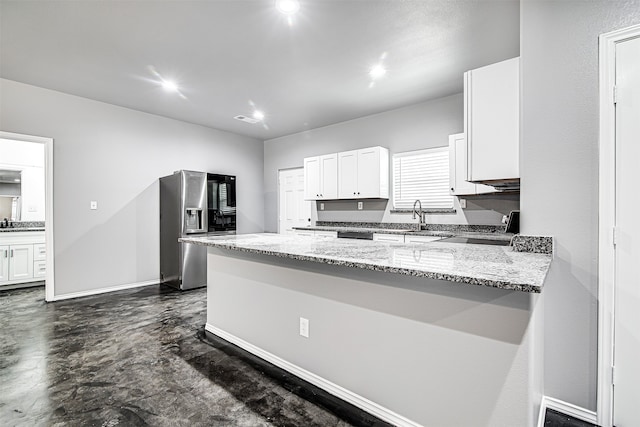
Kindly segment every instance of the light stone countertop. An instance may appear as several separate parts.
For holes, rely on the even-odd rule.
[[[0,228],[0,232],[30,232],[45,231],[45,227],[10,227],[6,228]]]
[[[364,240],[344,239],[330,239],[307,236],[262,233],[231,236],[221,236],[180,238],[181,242],[191,243],[232,250],[363,269],[435,279],[503,289],[540,293],[552,259],[552,255],[534,253],[514,252],[512,247],[439,242],[417,243],[394,243]]]
[[[450,237],[456,236],[460,237],[479,238],[490,240],[510,241],[514,234],[500,233],[463,232],[446,231],[424,230],[395,229],[385,228],[346,227],[318,226],[308,226],[306,227],[294,227],[294,230],[333,231],[362,232],[369,232],[383,234],[408,235],[413,236],[427,236]]]

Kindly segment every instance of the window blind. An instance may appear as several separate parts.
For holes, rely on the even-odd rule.
[[[394,209],[412,209],[415,201],[420,199],[423,209],[448,209],[453,208],[453,197],[449,193],[449,147],[439,147],[430,149],[394,154],[393,159],[393,203]]]

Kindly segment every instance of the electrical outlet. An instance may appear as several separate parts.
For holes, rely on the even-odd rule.
[[[305,318],[300,317],[299,324],[299,331],[300,335],[306,338],[309,338],[309,320]]]
[[[358,203],[357,201],[357,209],[359,210],[363,210],[363,202],[359,201]]]
[[[91,201],[90,204],[90,209],[93,210],[97,210],[97,201]]]
[[[323,210],[321,211],[325,210],[325,205],[324,203],[320,203],[320,210]]]
[[[467,200],[465,199],[459,199],[459,203],[461,208],[463,209],[467,208]]]

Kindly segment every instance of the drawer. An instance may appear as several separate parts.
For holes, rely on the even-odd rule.
[[[34,261],[33,277],[36,278],[44,278],[46,275],[46,261]]]
[[[295,234],[301,236],[313,236],[315,235],[313,230],[294,230]]]
[[[405,236],[401,234],[390,234],[378,233],[374,233],[373,236],[373,240],[376,241],[392,242],[399,243],[404,243],[405,241]]]
[[[34,261],[38,261],[45,260],[46,258],[46,246],[43,242],[39,244],[34,244]]]
[[[314,234],[317,237],[333,238],[337,238],[337,233],[338,232],[334,231],[316,230]]]
[[[407,236],[409,235],[405,236],[405,242],[408,243],[424,243],[431,242],[439,240],[440,240],[444,237],[436,236]]]

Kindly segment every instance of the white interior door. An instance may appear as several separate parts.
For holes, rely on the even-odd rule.
[[[305,199],[304,168],[296,168],[298,169],[283,170],[279,171],[279,233],[284,234],[288,234],[293,232],[292,227],[303,227],[310,224],[311,214],[311,202]]]
[[[616,85],[618,93],[616,107],[616,218],[617,240],[615,248],[615,283],[614,358],[615,375],[614,384],[614,426],[619,427],[640,426],[640,279],[637,272],[638,262],[640,258],[640,229],[638,225],[638,212],[640,212],[640,200],[637,189],[640,181],[640,119],[640,37],[616,44]]]

